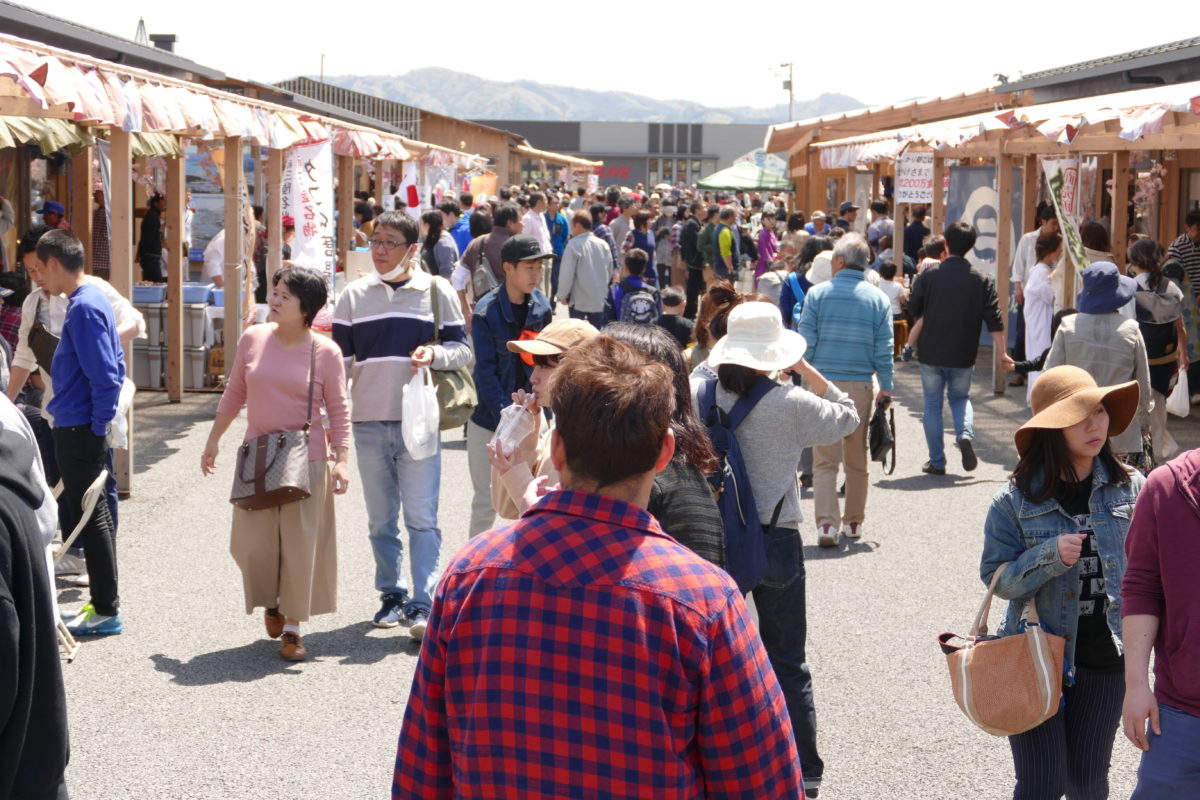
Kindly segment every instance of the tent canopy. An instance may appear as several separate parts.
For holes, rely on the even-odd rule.
[[[795,189],[793,184],[777,174],[748,162],[742,162],[708,176],[700,180],[697,185],[701,189],[759,191],[791,191]]]

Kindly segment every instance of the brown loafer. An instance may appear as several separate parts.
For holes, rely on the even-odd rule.
[[[307,653],[301,638],[298,634],[288,631],[281,634],[281,656],[284,660],[291,661],[302,661],[306,659]]]
[[[267,608],[264,613],[264,619],[265,629],[268,636],[273,639],[279,638],[283,632],[285,620],[282,614],[275,608]]]

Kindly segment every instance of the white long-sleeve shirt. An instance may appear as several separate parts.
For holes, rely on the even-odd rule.
[[[533,236],[540,244],[544,252],[548,253],[552,251],[552,245],[549,232],[543,214],[531,210],[526,213],[522,219],[523,227],[523,233]]]

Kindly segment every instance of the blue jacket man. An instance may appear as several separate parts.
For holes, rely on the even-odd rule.
[[[552,320],[553,310],[549,299],[537,288],[542,278],[545,260],[553,257],[553,252],[544,252],[536,239],[530,235],[518,234],[506,241],[500,251],[505,280],[476,304],[473,315],[471,333],[475,354],[474,375],[478,404],[467,426],[467,445],[473,495],[469,533],[473,536],[489,528],[495,520],[490,488],[491,466],[486,448],[499,422],[501,410],[511,403],[511,394],[519,389],[529,390],[533,364],[507,348],[508,341],[532,338]]]
[[[561,203],[556,193],[549,193],[547,201],[547,210],[543,215],[549,236],[553,253],[553,262],[551,278],[551,299],[556,301],[561,263],[567,242],[571,238],[570,223],[566,215],[560,212]]]
[[[460,255],[465,252],[466,248],[471,242],[473,238],[470,233],[469,214],[464,214],[458,201],[448,197],[437,207],[442,213],[446,228],[455,242]]]

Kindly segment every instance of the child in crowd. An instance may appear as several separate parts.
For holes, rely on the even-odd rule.
[[[685,304],[685,296],[682,290],[676,287],[666,287],[661,292],[663,313],[656,324],[666,330],[679,344],[680,348],[685,348],[692,342],[694,323],[683,315]]]
[[[611,287],[605,301],[605,323],[617,321],[639,324],[654,324],[663,313],[662,299],[659,290],[643,279],[649,263],[649,257],[646,251],[639,248],[633,248],[624,253],[624,277]]]
[[[886,261],[879,265],[879,272],[881,279],[879,287],[889,299],[893,321],[894,341],[894,357],[898,359],[907,340],[908,330],[908,324],[906,310],[908,292],[894,262]]]

